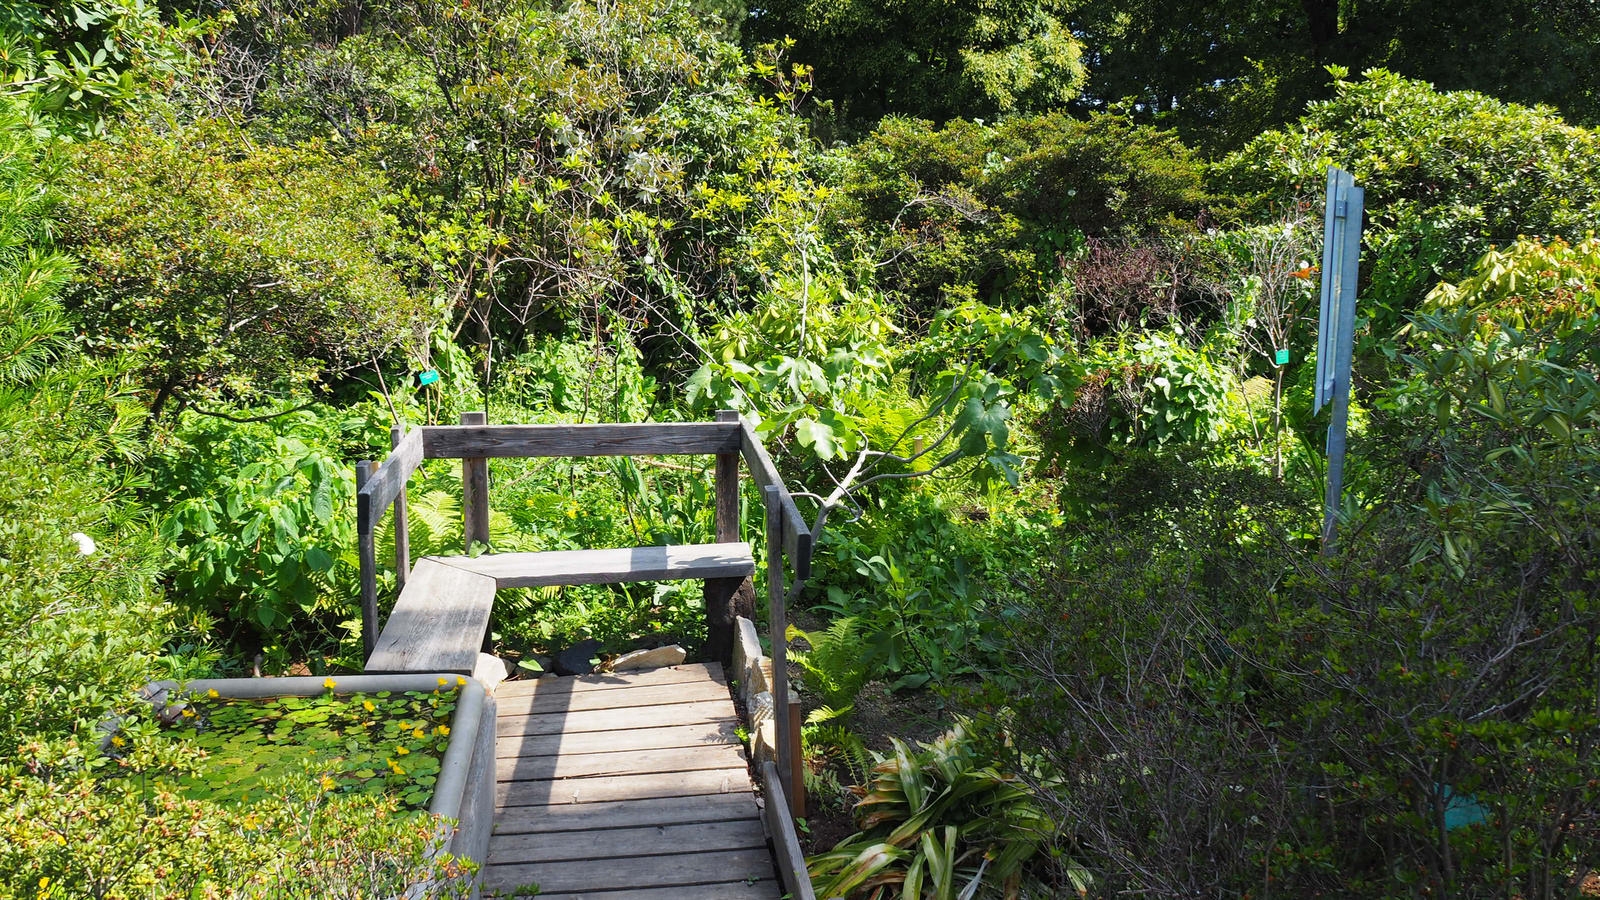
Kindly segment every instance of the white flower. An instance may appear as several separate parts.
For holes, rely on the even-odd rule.
[[[77,544],[81,555],[87,556],[92,555],[96,552],[97,548],[95,541],[87,535],[81,532],[74,532],[70,536]]]

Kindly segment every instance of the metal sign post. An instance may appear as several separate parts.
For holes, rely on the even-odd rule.
[[[1331,166],[1328,173],[1324,244],[1321,273],[1321,297],[1316,364],[1315,411],[1330,403],[1333,408],[1326,444],[1327,470],[1322,546],[1325,554],[1332,550],[1336,524],[1341,502],[1351,384],[1352,355],[1364,190],[1355,184],[1352,174]]]

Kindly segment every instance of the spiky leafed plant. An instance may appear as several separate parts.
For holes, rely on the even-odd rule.
[[[893,754],[878,755],[870,783],[850,789],[861,798],[854,809],[859,830],[830,851],[808,859],[808,869],[818,897],[842,897],[851,900],[971,900],[981,892],[1014,900],[1024,895],[1025,863],[1056,836],[1056,829],[1031,798],[1019,779],[979,763],[967,723],[959,722],[947,734],[914,750],[895,738]],[[1080,893],[1087,888],[1087,873],[1069,864],[1068,876]]]

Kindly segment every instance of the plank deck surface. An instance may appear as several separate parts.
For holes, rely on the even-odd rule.
[[[500,588],[575,585],[744,577],[754,574],[754,561],[751,546],[746,542],[731,543],[486,554],[478,557],[456,556],[426,557],[437,562],[494,579]]]
[[[494,580],[426,558],[417,562],[364,668],[368,673],[422,672],[452,672],[471,674],[490,619],[496,590]]]
[[[744,751],[736,736],[737,718],[720,665],[684,665],[650,671],[507,683],[498,688],[496,815],[483,882],[486,894],[507,896],[520,886],[537,882],[544,897],[580,900],[776,900],[782,895]]]

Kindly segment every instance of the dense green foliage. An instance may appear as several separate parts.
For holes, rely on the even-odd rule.
[[[913,115],[941,120],[955,116],[1034,112],[1060,107],[1077,96],[1086,79],[1081,46],[1066,22],[1066,6],[1054,0],[1036,0],[1002,5],[967,2],[908,4],[869,0],[782,0],[762,5],[749,23],[748,34],[755,40],[793,39],[793,52],[801,62],[818,70],[817,88],[849,121],[866,122],[887,114]]]
[[[1594,131],[1568,125],[1549,111],[1513,106],[1480,94],[1439,92],[1386,71],[1372,71],[1359,81],[1338,80],[1333,99],[1309,105],[1306,116],[1291,127],[1261,135],[1220,164],[1217,175],[1230,192],[1260,203],[1308,197],[1322,190],[1325,167],[1336,160],[1365,186],[1368,216],[1363,269],[1370,273],[1368,295],[1378,303],[1377,327],[1390,330],[1440,278],[1457,275],[1491,246],[1505,246],[1520,236],[1580,238],[1600,220],[1600,142]]]
[[[354,525],[354,463],[383,457],[391,425],[450,423],[484,409],[490,422],[685,422],[731,408],[751,419],[815,532],[814,572],[787,636],[806,711],[814,870],[825,896],[1571,897],[1600,856],[1594,649],[1600,637],[1600,142],[1594,117],[1594,28],[1563,7],[399,1],[390,4],[249,3],[202,20],[142,3],[12,4],[0,11],[0,897],[381,896],[403,893],[429,834],[406,817],[439,734],[328,700],[278,706],[295,727],[216,710],[214,727],[174,742],[133,692],[151,679],[312,672],[335,679],[362,664]],[[713,541],[711,459],[688,457],[494,460],[488,544],[462,547],[460,466],[426,461],[409,484],[410,554],[532,551]],[[1326,415],[1312,413],[1321,190],[1328,164],[1353,171],[1368,191],[1350,454],[1337,543],[1318,545]],[[699,655],[706,614],[698,584],[549,587],[500,592],[491,641],[523,673],[583,638],[601,655],[676,642]],[[381,607],[401,574],[394,571],[392,525],[376,535]],[[328,771],[233,772],[326,751]],[[746,479],[741,532],[762,533],[762,505]],[[272,745],[237,767],[235,731]]]
[[[1592,14],[1581,4],[1529,0],[1464,6],[1392,2],[1352,5],[1326,0],[1299,2],[1162,3],[1091,0],[1075,8],[1071,24],[1083,37],[1093,77],[1087,91],[1100,103],[1134,102],[1208,148],[1231,148],[1250,140],[1258,131],[1298,116],[1305,102],[1326,97],[1325,65],[1341,66],[1353,72],[1382,66],[1447,90],[1477,91],[1522,104],[1554,104],[1571,120],[1592,124],[1600,117],[1595,48],[1600,39]]]
[[[834,222],[840,244],[855,244],[880,270],[879,276],[895,293],[926,309],[939,308],[945,291],[966,288],[999,302],[1033,304],[1047,297],[1059,279],[1062,261],[1081,250],[1085,239],[1126,239],[1174,229],[1197,214],[1204,199],[1199,162],[1171,135],[1106,114],[1080,120],[1057,114],[1007,119],[996,125],[957,119],[938,129],[921,120],[886,119],[851,152]]]
[[[92,345],[140,363],[153,414],[219,396],[254,404],[264,395],[305,396],[316,382],[374,362],[400,341],[414,337],[412,329],[422,311],[391,264],[402,254],[380,180],[353,160],[338,157],[313,144],[290,148],[255,147],[237,130],[209,123],[171,133],[135,132],[114,143],[88,145],[75,160],[60,237],[82,260],[80,276],[69,296]]]

